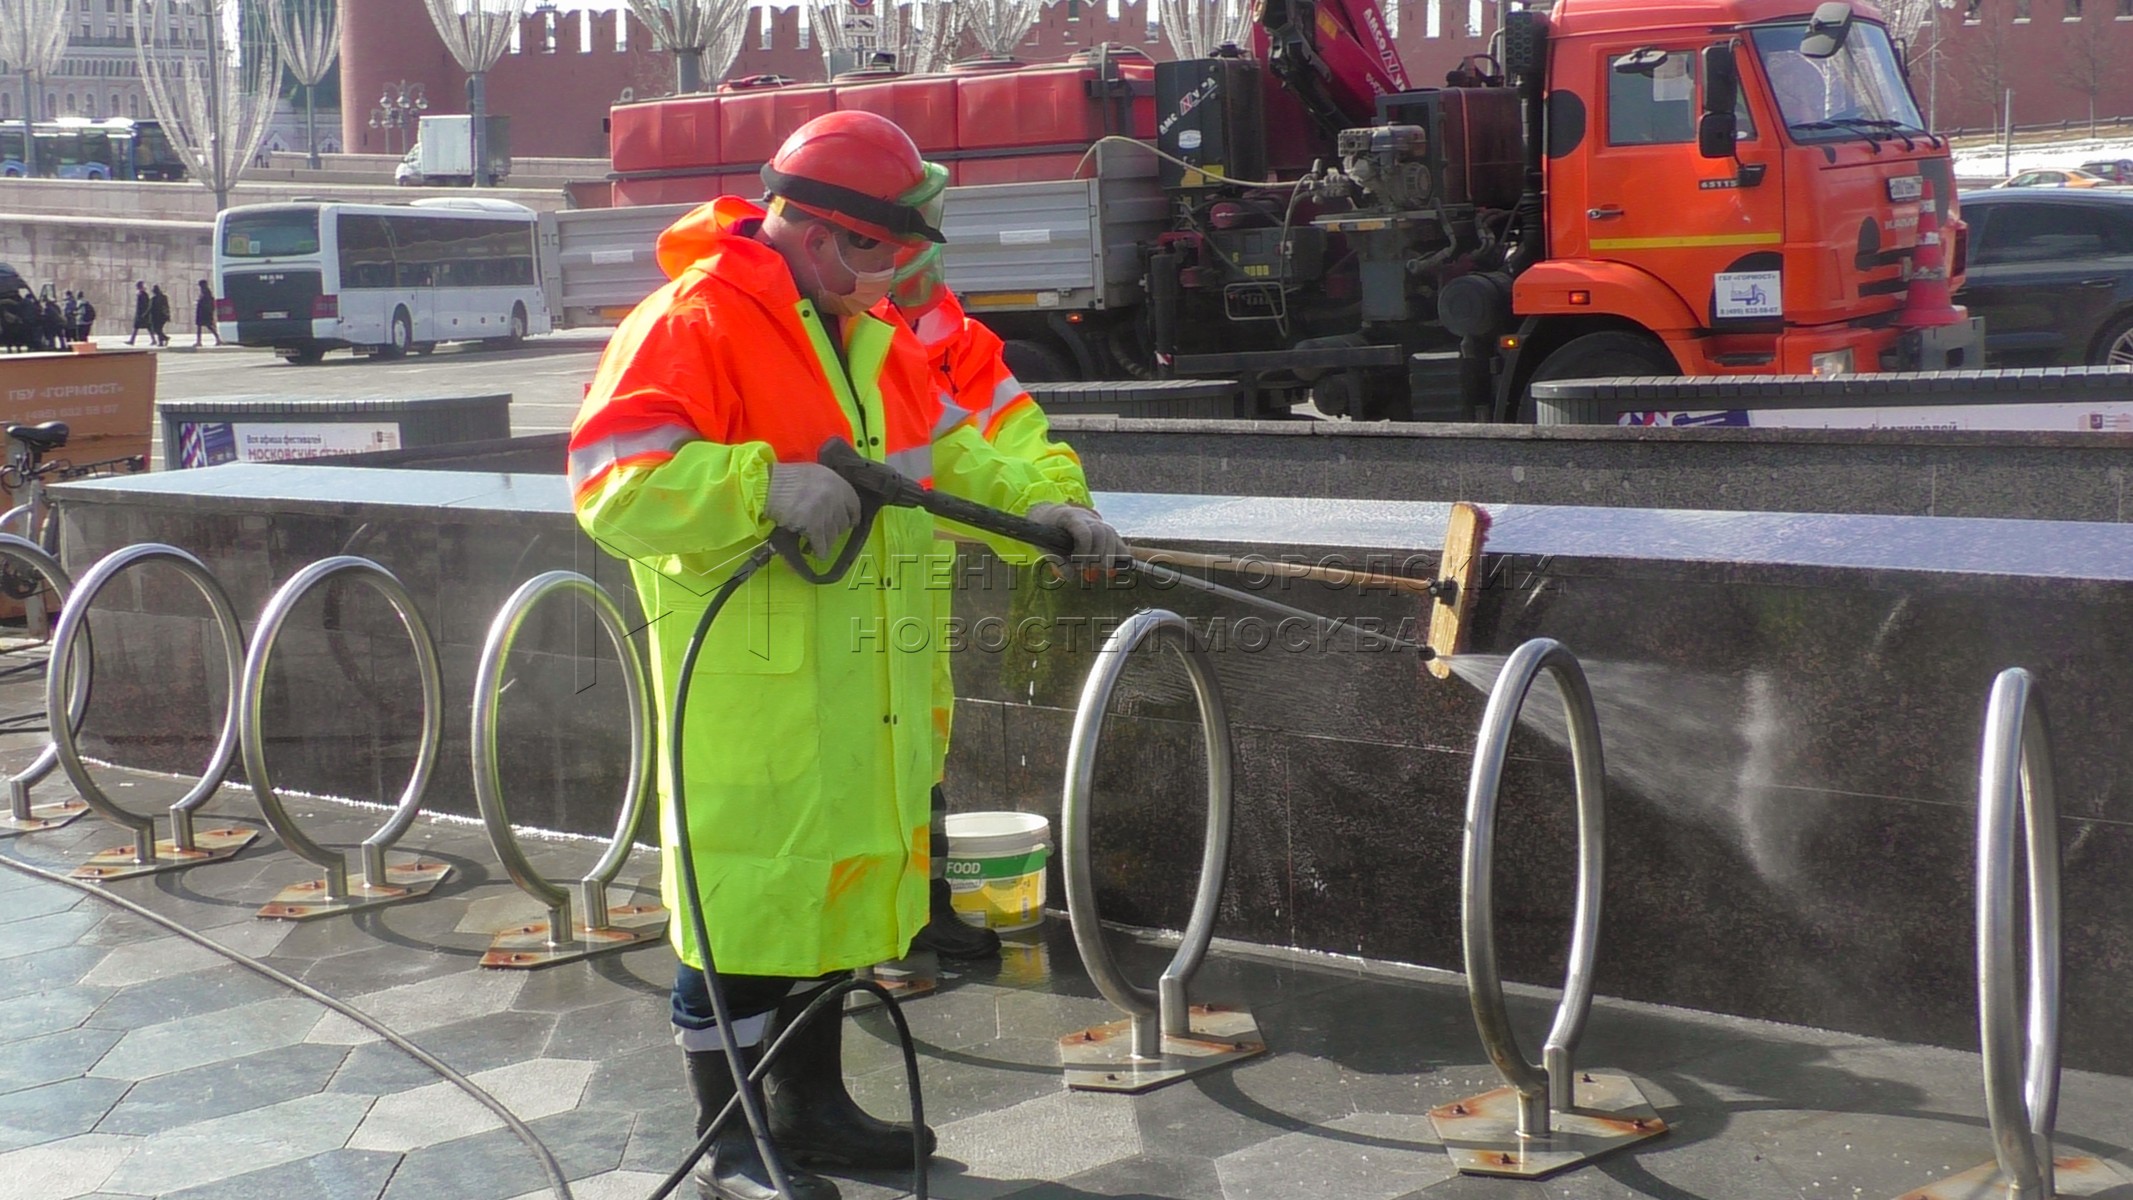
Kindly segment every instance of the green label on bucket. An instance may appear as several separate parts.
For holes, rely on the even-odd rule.
[[[978,858],[959,858],[951,851],[945,865],[945,877],[952,881],[972,881],[1013,878],[1042,871],[1048,855],[1048,848],[1040,846],[1024,854]]]

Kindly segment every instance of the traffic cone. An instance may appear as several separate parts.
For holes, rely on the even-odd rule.
[[[1905,304],[1898,316],[1897,325],[1908,328],[1937,327],[1958,324],[1968,320],[1966,311],[1953,305],[1947,277],[1946,262],[1932,183],[1926,183],[1921,201],[1917,229],[1917,240]]]

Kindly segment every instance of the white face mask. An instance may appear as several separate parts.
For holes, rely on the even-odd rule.
[[[844,255],[841,236],[832,231],[830,243],[840,267],[854,278],[854,286],[849,292],[833,293],[827,288],[819,266],[815,266],[818,307],[839,317],[852,317],[867,312],[887,296],[893,285],[895,270],[893,265],[880,271],[864,272],[854,269]]]

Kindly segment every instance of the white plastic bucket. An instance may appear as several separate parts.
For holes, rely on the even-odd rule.
[[[946,819],[947,843],[945,874],[950,886],[952,905],[960,919],[970,925],[1005,933],[1033,928],[1043,921],[1046,892],[1046,863],[1053,849],[1049,820],[1042,815],[1016,812],[981,812],[949,815]]]

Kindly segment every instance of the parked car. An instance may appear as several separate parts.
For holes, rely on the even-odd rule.
[[[2075,188],[2082,189],[2109,186],[2109,181],[2102,177],[2077,169],[2063,170],[2039,170],[2023,172],[1995,186],[2002,188]]]
[[[2121,186],[2133,186],[2133,159],[2095,160],[2081,164],[2079,170],[2103,179],[2114,185]]]
[[[2096,364],[2133,364],[2133,192],[1990,189],[1964,196],[1961,213],[1970,226],[1966,285],[1956,298],[1985,319],[1987,365],[2009,367]]]
[[[402,186],[423,186],[427,181],[419,166],[420,146],[419,142],[409,149],[395,168],[394,179],[396,184]]]

